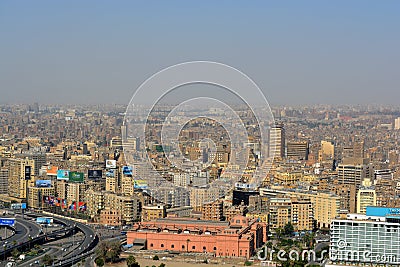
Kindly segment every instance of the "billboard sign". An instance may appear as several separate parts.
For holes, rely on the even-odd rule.
[[[27,204],[25,203],[12,203],[11,205],[11,209],[25,209],[27,208]]]
[[[14,226],[15,224],[15,218],[0,218],[0,226]]]
[[[70,171],[68,170],[58,170],[57,173],[57,179],[64,180],[69,180],[69,175]]]
[[[132,176],[133,174],[133,168],[130,166],[123,166],[122,170],[123,174],[124,175],[128,176]]]
[[[35,183],[36,187],[43,187],[48,188],[46,187],[51,187],[51,180],[37,180]]]
[[[31,166],[25,166],[25,180],[30,180],[31,178],[31,173],[32,169]]]
[[[134,188],[137,189],[147,189],[148,187],[147,182],[144,180],[134,180]]]
[[[87,207],[86,203],[84,202],[79,202],[78,205],[78,210],[82,212],[85,211],[86,211]]]
[[[84,173],[80,172],[69,172],[69,181],[72,182],[84,182]]]
[[[112,168],[112,169],[116,168],[116,160],[106,160],[106,168]]]
[[[106,177],[115,177],[115,172],[117,172],[113,169],[111,169],[106,172]]]
[[[53,218],[49,217],[37,217],[36,219],[36,223],[41,224],[49,224],[53,223]]]
[[[88,178],[91,179],[98,179],[102,178],[102,170],[88,170]]]
[[[54,205],[55,203],[55,197],[53,196],[44,196],[43,198],[43,202],[50,205]]]
[[[47,175],[50,176],[57,176],[58,167],[56,166],[48,166],[46,170]]]

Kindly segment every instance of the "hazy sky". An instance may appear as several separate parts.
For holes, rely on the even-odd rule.
[[[170,65],[191,60],[208,60],[226,63],[246,73],[261,87],[271,104],[308,104],[312,103],[363,104],[377,103],[399,104],[400,94],[400,1],[317,1],[75,1],[0,1],[0,103],[31,103],[36,101],[42,103],[128,103],[136,88],[152,74]]]

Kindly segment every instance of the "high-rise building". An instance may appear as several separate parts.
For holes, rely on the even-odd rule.
[[[343,160],[343,163],[339,164],[337,169],[338,173],[338,179],[339,183],[346,184],[350,184],[360,186],[363,179],[371,177],[371,169],[367,159],[357,158],[347,158]]]
[[[222,200],[219,200],[207,203],[206,203],[202,205],[202,220],[221,221],[223,220],[223,202]]]
[[[307,141],[289,141],[291,142],[287,142],[287,149],[286,156],[289,158],[299,160],[308,160],[309,150],[309,142]]]
[[[269,225],[272,229],[283,228],[287,224],[292,221],[291,208],[291,199],[289,198],[271,198],[269,204],[269,212],[270,218]]]
[[[150,221],[155,220],[161,218],[165,218],[167,214],[166,211],[166,206],[164,205],[159,205],[155,206],[143,206],[142,209],[142,213],[141,217],[142,221]]]
[[[276,123],[275,125],[270,128],[269,135],[269,156],[284,158],[285,156],[285,131],[284,124],[282,123]]]
[[[55,191],[53,187],[36,187],[30,186],[32,187],[28,187],[28,195],[27,200],[29,208],[33,208],[37,209],[42,208],[43,201],[43,196],[54,196]]]
[[[314,211],[313,206],[310,199],[301,199],[293,198],[291,201],[291,222],[294,227],[295,231],[309,231],[314,229]]]
[[[191,188],[190,193],[190,206],[194,208],[192,209],[195,211],[201,211],[201,208],[204,203],[212,202],[218,199],[219,195],[219,191],[218,188],[206,186],[207,187],[195,187]]]
[[[26,199],[27,195],[27,188],[30,184],[32,179],[32,172],[35,167],[34,160],[14,158],[10,158],[8,161],[8,192],[9,196],[21,199]]]
[[[44,153],[40,153],[26,153],[16,154],[16,158],[26,159],[26,158],[34,161],[34,166],[33,173],[36,177],[37,176],[39,175],[39,171],[42,167],[46,165],[46,154]]]
[[[335,147],[333,143],[331,142],[325,141],[321,141],[321,147],[319,153],[319,161],[332,160],[334,159],[335,155]]]
[[[396,130],[400,130],[400,117],[395,119],[394,128]]]
[[[74,201],[81,202],[79,201],[84,201],[85,197],[85,192],[87,189],[87,184],[81,183],[79,183],[69,182],[67,186],[67,200],[70,202]]]
[[[357,194],[357,213],[361,214],[365,214],[366,212],[366,208],[369,206],[376,206],[377,200],[376,192],[374,187],[373,187],[370,179],[368,178],[367,178],[363,180],[362,185],[358,191]]]
[[[368,207],[366,211],[366,215],[354,214],[348,214],[346,218],[333,220],[331,225],[330,232],[331,235],[329,252],[330,260],[325,266],[329,267],[344,266],[398,266],[400,262],[399,256],[400,246],[400,219],[398,216],[400,209],[398,208]]]
[[[6,168],[1,168],[0,171],[0,194],[7,194],[8,192],[8,169]]]

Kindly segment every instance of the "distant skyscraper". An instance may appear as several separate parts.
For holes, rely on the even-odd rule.
[[[282,123],[276,123],[275,125],[271,127],[269,135],[269,156],[279,157],[284,158],[285,156],[285,131],[284,124]]]
[[[0,170],[0,194],[7,194],[8,192],[8,169],[4,168],[3,168],[1,169]]]
[[[370,178],[374,175],[370,172],[372,171],[367,159],[355,158],[345,158],[343,163],[339,164],[337,169],[338,171],[338,182],[342,184],[349,184],[357,186],[360,186],[364,178]]]
[[[127,140],[127,127],[124,123],[121,127],[121,134],[122,142],[126,142]]]
[[[292,142],[287,142],[287,157],[299,160],[306,160],[308,159],[309,151],[309,145],[308,141],[290,141]]]
[[[394,129],[396,130],[400,130],[400,117],[398,118],[396,118],[395,121]]]

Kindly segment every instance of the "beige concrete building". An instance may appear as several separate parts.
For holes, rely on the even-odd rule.
[[[278,190],[266,188],[260,188],[260,195],[273,197],[279,195],[283,195],[289,198],[310,199],[314,209],[314,218],[317,223],[317,227],[322,228],[329,228],[331,220],[335,218],[339,214],[340,208],[340,197],[334,194],[327,192],[300,191],[292,191]]]
[[[289,198],[271,198],[269,204],[269,224],[270,228],[275,229],[282,228],[287,224],[292,221],[291,208],[291,199]]]
[[[294,227],[295,231],[306,231],[313,230],[314,228],[314,211],[313,206],[310,199],[301,199],[293,198],[291,201],[291,212],[292,222],[291,222]]]
[[[142,213],[141,220],[144,221],[152,221],[161,218],[165,218],[167,214],[166,211],[166,207],[163,205],[158,205],[156,206],[143,206],[142,209]]]
[[[85,197],[85,193],[87,189],[87,185],[83,183],[78,183],[68,182],[67,185],[67,199],[69,202],[74,201],[81,202],[79,201],[84,201]]]
[[[376,192],[374,187],[373,189],[370,179],[364,179],[362,186],[358,191],[357,194],[357,213],[362,214],[366,214],[366,207],[371,206],[376,206],[377,204],[377,197]]]
[[[21,199],[26,199],[27,195],[27,186],[33,186],[33,182],[32,180],[33,176],[34,164],[34,160],[25,159],[9,158],[8,161],[8,192],[9,196]],[[25,172],[30,169],[30,175]]]
[[[202,205],[202,220],[222,221],[223,219],[223,202],[222,200],[219,200],[207,203],[206,203]]]
[[[99,221],[101,225],[110,226],[117,226],[121,225],[122,219],[122,217],[118,210],[115,210],[108,208],[101,210],[100,215],[100,219]]]
[[[49,188],[43,187],[28,187],[28,204],[27,202],[28,207],[37,209],[42,208],[43,196],[54,196],[55,190],[55,188],[53,187],[47,187]]]
[[[219,195],[219,193],[218,188],[212,187],[192,187],[190,191],[190,206],[194,208],[192,210],[201,212],[202,206],[205,202],[206,203],[212,202],[218,199]]]
[[[87,212],[89,216],[94,217],[97,215],[99,215],[101,210],[105,208],[104,196],[104,192],[96,191],[90,189],[85,192],[85,201],[87,205]]]

